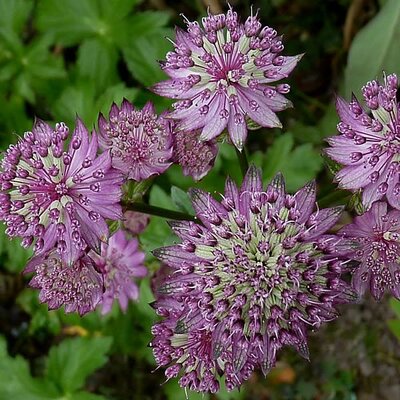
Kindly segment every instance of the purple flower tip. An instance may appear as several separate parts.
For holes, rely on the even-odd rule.
[[[29,283],[31,287],[40,289],[39,300],[43,303],[47,303],[50,310],[64,306],[65,312],[78,312],[81,316],[95,309],[101,298],[103,291],[103,283],[102,276],[96,271],[94,263],[92,259],[86,255],[81,256],[71,265],[66,265],[56,252],[52,252],[44,256],[34,257],[28,264],[24,272],[27,273],[32,272],[36,273]]]
[[[315,329],[337,317],[335,305],[355,299],[355,292],[340,278],[344,263],[333,253],[338,237],[324,234],[338,221],[341,208],[324,209],[313,212],[315,204],[315,183],[311,182],[294,195],[286,194],[283,177],[279,175],[263,190],[260,171],[251,166],[240,188],[228,178],[222,202],[218,202],[209,194],[197,189],[191,191],[191,197],[199,223],[184,221],[170,224],[182,243],[156,250],[155,255],[170,269],[158,287],[155,308],[163,320],[152,327],[154,338],[151,344],[158,365],[167,367],[166,378],[179,377],[180,385],[200,392],[215,392],[219,390],[218,376],[223,374],[228,391],[239,386],[252,375],[253,369],[260,368],[265,375],[274,366],[278,351],[285,346],[292,346],[308,360],[307,328]]]
[[[337,111],[340,118],[340,122],[337,127],[340,135],[331,137],[327,140],[331,147],[326,149],[326,153],[333,159],[344,166],[342,170],[337,173],[336,179],[343,188],[355,191],[359,189],[363,189],[362,201],[367,210],[374,202],[386,197],[390,205],[400,210],[400,106],[396,98],[398,82],[396,74],[385,76],[383,84],[376,81],[368,82],[362,89],[363,96],[369,110],[365,111],[353,94],[350,104],[341,98],[337,99]]]
[[[16,145],[10,145],[5,154],[1,164],[0,179],[0,217],[7,225],[6,234],[12,237],[18,236],[23,238],[22,245],[28,247],[34,244],[35,254],[44,254],[55,247],[65,263],[73,264],[85,248],[99,249],[101,240],[106,240],[108,236],[108,229],[105,218],[120,219],[122,212],[119,203],[121,195],[122,175],[111,167],[111,158],[108,151],[97,157],[98,145],[97,136],[94,132],[91,136],[81,121],[77,119],[75,129],[70,139],[68,127],[63,123],[57,123],[54,129],[41,120],[36,120],[32,131],[26,132]]]
[[[344,238],[337,248],[337,252],[357,262],[357,266],[353,273],[352,284],[357,293],[361,296],[369,289],[371,293],[376,300],[380,300],[386,290],[391,292],[393,296],[400,299],[400,211],[388,208],[387,202],[376,202],[372,206],[365,214],[355,218],[354,222],[344,227],[338,234]]]
[[[146,179],[153,175],[157,175],[165,171],[171,164],[171,159],[173,150],[172,145],[172,138],[171,123],[162,116],[157,116],[151,103],[147,103],[142,110],[136,110],[130,102],[124,100],[119,108],[115,103],[111,108],[108,121],[100,114],[98,121],[100,136],[100,146],[104,149],[110,149],[112,157],[112,166],[126,174],[128,179],[139,181]]]
[[[104,283],[104,292],[102,298],[102,313],[105,314],[109,312],[115,299],[119,301],[120,307],[124,312],[127,308],[129,299],[137,300],[139,293],[138,288],[133,279],[146,276],[147,270],[143,263],[145,256],[143,252],[138,249],[138,240],[135,238],[127,240],[123,230],[118,230],[115,234],[110,237],[108,244],[101,243],[101,254],[99,255],[93,252],[90,255],[96,264],[97,269],[103,275]]]
[[[142,213],[128,210],[124,212],[124,218],[123,222],[124,228],[128,230],[132,235],[137,235],[144,231],[149,223],[150,219],[149,215]]]
[[[240,21],[236,12],[231,7],[226,14],[212,15],[202,18],[202,27],[196,22],[191,22],[185,18],[187,30],[176,29],[175,50],[168,53],[162,67],[171,79],[157,84],[153,87],[154,93],[177,100],[174,104],[174,110],[169,116],[179,121],[179,128],[187,132],[201,129],[200,140],[211,140],[219,135],[227,127],[232,142],[238,149],[242,149],[247,136],[246,118],[248,117],[263,127],[282,127],[275,113],[291,106],[291,102],[284,97],[290,90],[289,84],[270,85],[273,83],[287,77],[295,67],[302,56],[282,56],[283,46],[281,38],[273,28],[262,26],[257,16],[251,15],[244,24]]]
[[[173,161],[182,166],[184,175],[190,175],[197,181],[203,178],[210,170],[214,164],[215,159],[217,155],[218,149],[217,145],[214,140],[208,141],[201,141],[199,137],[200,135],[200,131],[190,132],[184,132],[179,130],[174,133],[174,156]]]

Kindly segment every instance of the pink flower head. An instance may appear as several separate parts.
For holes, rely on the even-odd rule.
[[[156,115],[152,104],[149,101],[142,110],[136,110],[130,102],[125,99],[122,103],[120,108],[114,103],[111,108],[109,115],[109,123],[101,113],[98,121],[100,136],[100,146],[104,149],[110,149],[112,157],[112,165],[117,169],[123,172],[128,179],[139,181],[149,178],[151,176],[160,174],[166,170],[171,164],[172,148],[172,135],[170,122],[162,117]]]
[[[174,155],[173,159],[177,164],[181,165],[184,175],[190,175],[197,181],[203,178],[209,172],[213,165],[218,152],[218,148],[215,140],[207,141],[202,141],[199,139],[200,131],[190,132],[185,132],[178,130],[174,133]]]
[[[332,159],[345,166],[335,177],[341,187],[354,191],[359,189],[363,189],[362,200],[364,205],[368,210],[372,203],[385,197],[392,207],[400,209],[400,106],[396,98],[398,82],[396,74],[392,74],[384,77],[384,84],[374,81],[366,83],[362,90],[364,98],[369,110],[365,111],[355,97],[348,103],[341,98],[337,99],[337,111],[341,120],[337,127],[340,135],[331,137],[327,140],[331,147],[325,150]]]
[[[172,222],[171,226],[182,243],[156,250],[155,255],[172,270],[159,286],[154,307],[163,320],[152,327],[154,338],[151,343],[157,364],[166,367],[166,378],[179,377],[180,386],[203,392],[217,392],[219,387],[218,376],[223,374],[228,391],[239,386],[252,375],[253,369],[260,368],[265,375],[274,366],[278,351],[284,346],[292,346],[304,357],[308,359],[307,328],[315,329],[337,317],[335,305],[355,299],[354,291],[341,278],[343,263],[333,252],[338,238],[324,234],[337,222],[341,212],[340,207],[315,211],[315,183],[310,183],[293,195],[286,194],[282,176],[278,175],[266,189],[262,188],[261,173],[254,167],[250,167],[240,189],[228,178],[222,202],[217,201],[209,194],[196,189],[191,192],[192,201],[199,223],[186,221]]]
[[[111,158],[108,151],[97,157],[98,143],[95,132],[91,136],[79,118],[67,150],[63,150],[69,137],[69,131],[65,123],[57,123],[54,129],[40,119],[36,121],[31,132],[26,132],[16,145],[11,145],[7,150],[1,165],[0,179],[1,191],[0,218],[7,223],[6,235],[23,237],[22,246],[27,247],[34,243],[35,254],[45,254],[55,246],[63,261],[71,265],[87,247],[99,250],[100,242],[108,239],[108,227],[105,219],[120,219],[122,212],[119,203],[121,195],[122,175],[111,167]]]
[[[99,255],[92,252],[90,255],[94,260],[98,270],[103,276],[105,289],[102,299],[102,313],[105,314],[109,312],[115,299],[119,301],[120,307],[124,312],[127,308],[129,299],[137,300],[139,294],[138,287],[133,278],[138,278],[146,276],[147,270],[143,263],[145,256],[143,252],[138,249],[138,241],[136,238],[126,239],[125,234],[122,230],[119,230],[110,237],[108,244],[102,243],[101,248],[101,254]]]
[[[150,215],[130,210],[124,211],[124,218],[123,222],[124,228],[128,230],[132,235],[137,235],[144,231],[148,225],[150,221]]]
[[[152,88],[156,94],[178,100],[174,104],[174,110],[169,116],[178,121],[180,129],[184,131],[201,130],[200,139],[207,141],[219,136],[226,127],[233,144],[241,151],[247,136],[247,117],[264,127],[282,127],[275,113],[291,106],[291,102],[282,96],[290,91],[290,87],[286,84],[273,85],[273,83],[287,77],[295,67],[302,56],[289,57],[280,55],[283,49],[282,39],[275,30],[269,27],[263,27],[256,14],[249,16],[245,23],[241,23],[236,12],[230,6],[227,14],[209,15],[202,20],[202,27],[196,22],[191,22],[186,19],[187,31],[176,29],[175,49],[167,54],[166,61],[162,63],[162,68],[171,79],[157,84]]]
[[[85,254],[76,259],[72,265],[68,265],[59,257],[58,253],[54,251],[45,255],[35,257],[31,259],[23,273],[35,272],[35,274],[29,283],[31,287],[40,289],[39,300],[43,303],[47,303],[50,310],[64,306],[65,312],[78,312],[81,316],[91,311],[93,311],[101,299],[103,291],[103,281],[102,277],[96,270],[93,260]]]
[[[354,272],[352,280],[352,285],[359,295],[363,295],[368,289],[376,300],[380,300],[386,290],[400,300],[400,211],[388,208],[387,202],[375,202],[369,210],[364,214],[355,218],[354,222],[342,228],[339,233],[344,239],[337,248],[338,253],[358,262],[358,265]]]

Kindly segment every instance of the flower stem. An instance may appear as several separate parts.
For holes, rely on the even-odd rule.
[[[144,203],[132,202],[124,202],[123,205],[124,210],[127,211],[127,210],[134,211],[146,214],[158,216],[174,220],[195,220],[194,216],[181,212],[167,209],[150,205]]]
[[[240,167],[243,177],[245,176],[249,167],[248,161],[246,153],[245,148],[242,149],[242,151],[239,151],[235,146],[235,150],[239,161]]]

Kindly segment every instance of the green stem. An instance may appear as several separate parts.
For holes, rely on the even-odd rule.
[[[249,167],[248,161],[246,153],[245,148],[242,149],[242,151],[239,151],[235,146],[235,150],[239,161],[240,167],[243,177],[245,176]]]
[[[169,219],[176,220],[195,220],[195,217],[191,215],[182,212],[176,211],[171,210],[159,207],[149,205],[144,203],[131,202],[127,202],[123,204],[124,210],[134,211],[146,214],[158,216]]]

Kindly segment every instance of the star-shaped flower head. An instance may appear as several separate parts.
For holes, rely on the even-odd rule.
[[[139,293],[139,289],[133,278],[143,277],[147,274],[147,270],[143,263],[145,255],[138,247],[139,244],[136,238],[127,239],[124,231],[119,230],[110,237],[108,244],[102,243],[101,248],[101,254],[99,255],[93,252],[89,254],[94,260],[98,271],[103,275],[105,289],[102,298],[102,313],[105,314],[110,311],[114,300],[117,299],[123,312],[127,309],[129,299],[137,300]]]
[[[60,257],[56,251],[51,251],[45,255],[37,256],[31,259],[24,271],[24,273],[34,272],[34,276],[29,283],[30,287],[40,289],[39,298],[40,302],[48,304],[49,311],[64,306],[65,313],[78,312],[81,316],[89,312],[94,310],[101,300],[103,292],[103,280],[101,275],[96,271],[94,261],[84,253],[81,253],[80,257],[74,261],[72,265],[67,265]]]
[[[122,103],[120,108],[114,103],[111,108],[108,122],[101,113],[98,120],[100,136],[99,138],[102,149],[111,151],[113,167],[123,172],[128,179],[139,181],[149,178],[151,176],[161,174],[172,164],[171,159],[173,150],[172,145],[172,137],[171,122],[162,117],[155,114],[154,106],[149,102],[144,106],[142,110],[136,110],[130,102],[125,99]]]
[[[90,136],[82,121],[77,119],[75,129],[71,138],[67,126],[63,123],[57,123],[54,129],[42,120],[36,120],[32,131],[26,132],[16,145],[11,145],[7,150],[1,163],[0,180],[1,191],[0,218],[7,224],[6,235],[13,237],[23,237],[22,246],[29,247],[34,243],[35,254],[45,254],[55,246],[64,263],[72,264],[87,247],[99,251],[101,241],[108,240],[108,227],[105,219],[120,219],[122,212],[119,203],[121,195],[122,174],[111,167],[111,158],[108,151],[98,156],[98,141],[95,132]],[[70,138],[69,145],[65,145]]]
[[[187,32],[177,28],[174,49],[166,55],[166,61],[161,64],[164,71],[171,79],[156,84],[153,89],[156,94],[177,100],[174,104],[174,110],[169,116],[178,121],[180,129],[187,131],[201,130],[200,139],[207,141],[219,136],[226,127],[233,143],[240,151],[246,141],[248,128],[246,119],[251,119],[261,126],[270,128],[282,126],[275,113],[291,106],[291,102],[282,95],[289,93],[290,87],[286,84],[273,84],[287,77],[295,67],[302,56],[282,56],[283,46],[281,38],[274,29],[262,25],[257,16],[252,14],[244,23],[240,22],[237,14],[230,6],[227,14],[209,15],[202,19],[202,26],[186,19]]]
[[[175,163],[181,165],[184,175],[190,175],[197,181],[206,176],[213,166],[218,152],[218,147],[214,140],[206,141],[202,141],[199,139],[200,133],[199,131],[189,132],[185,132],[178,130],[174,132],[174,152],[173,159]]]
[[[376,201],[385,197],[392,207],[400,209],[400,105],[397,100],[398,79],[395,73],[384,77],[383,85],[377,81],[368,82],[362,89],[363,95],[369,110],[365,111],[354,95],[350,104],[341,98],[337,99],[337,111],[341,120],[337,127],[340,135],[331,137],[327,140],[331,147],[325,150],[332,159],[345,166],[335,175],[340,187],[355,191],[362,188],[362,201],[367,210]]]
[[[361,297],[368,289],[376,300],[380,300],[385,291],[389,291],[396,298],[400,299],[400,211],[390,208],[386,202],[375,202],[370,209],[364,214],[355,218],[354,222],[342,228],[339,234],[344,239],[337,248],[338,253],[353,260],[357,261],[358,265],[353,273],[352,282],[354,289],[358,292]]]
[[[240,189],[228,178],[222,202],[216,201],[210,194],[197,190],[192,190],[191,195],[198,222],[171,222],[173,230],[183,241],[179,244],[155,250],[155,255],[172,270],[159,287],[154,307],[163,320],[153,326],[154,339],[151,344],[158,365],[166,367],[167,378],[178,377],[180,385],[200,392],[215,392],[219,390],[218,375],[224,375],[227,389],[238,387],[259,367],[266,374],[274,365],[278,351],[285,346],[292,346],[304,357],[308,359],[307,328],[315,329],[337,317],[335,305],[355,299],[355,292],[341,278],[344,263],[333,253],[338,237],[324,234],[336,223],[342,208],[321,209],[313,212],[315,204],[315,183],[310,183],[293,195],[286,194],[282,176],[277,176],[266,189],[262,189],[261,172],[251,166]]]

